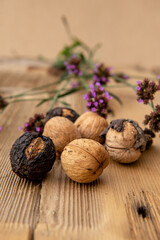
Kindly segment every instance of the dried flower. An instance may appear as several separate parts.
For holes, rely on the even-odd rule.
[[[80,57],[74,54],[73,56],[72,54],[72,57],[68,59],[69,60],[64,63],[64,64],[67,70],[69,75],[81,76],[82,74],[81,70],[80,72],[80,68],[81,58]]]
[[[156,111],[151,112],[150,115],[145,115],[144,125],[145,123],[145,125],[149,124],[150,131],[151,130],[155,132],[156,132],[160,131],[160,105],[156,105],[155,110]]]
[[[94,79],[93,84],[96,84],[97,82],[101,84],[105,84],[109,82],[109,78],[111,75],[110,70],[111,72],[111,68],[108,68],[102,64],[96,64],[94,69],[93,72],[94,70],[93,79]]]
[[[105,118],[106,118],[108,113],[112,111],[111,110],[109,106],[109,99],[110,101],[113,97],[109,95],[110,94],[106,91],[104,89],[100,84],[100,83],[97,82],[96,85],[91,84],[90,86],[90,90],[87,95],[86,93],[84,96],[84,99],[88,102],[87,104],[87,108],[91,111],[96,113]]]
[[[126,80],[130,79],[130,76],[124,73],[120,73],[122,72],[111,75],[114,77],[115,76],[124,80]],[[114,80],[118,83],[119,83],[121,82],[115,79]]]
[[[24,129],[23,127],[24,132],[36,132],[43,133],[45,118],[43,114],[35,114],[33,119],[32,117],[28,119],[30,120],[24,124]]]
[[[143,82],[137,81],[137,97],[138,95],[137,101],[140,103],[148,104],[150,100],[153,100],[154,99],[154,95],[156,91],[160,90],[160,81],[158,85],[154,82],[152,80],[152,82],[148,79],[144,79],[144,81]]]
[[[1,95],[0,98],[0,109],[1,109],[5,108],[8,104]]]

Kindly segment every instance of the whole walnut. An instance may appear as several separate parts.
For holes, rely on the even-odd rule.
[[[59,157],[65,146],[70,142],[75,139],[77,139],[81,137],[81,136],[78,130],[74,124],[69,120],[66,118],[57,116],[52,118],[47,121],[44,127],[44,130],[43,135],[51,138],[55,146],[56,150],[56,156]]]
[[[116,119],[118,120],[113,120],[108,127],[101,135],[105,135],[105,145],[108,152],[111,158],[112,159],[119,162],[124,163],[130,163],[135,161],[138,160],[141,155],[142,152],[145,151],[147,140],[143,131],[138,124],[138,123],[132,120],[128,119]]]
[[[56,159],[56,156],[55,147],[52,141],[49,137],[43,136],[41,134],[32,132],[26,132],[16,140],[11,149],[10,154],[10,159],[13,172],[15,172],[18,176],[23,178],[27,178],[31,180],[38,181],[42,179],[46,174],[49,170],[50,171]]]
[[[73,180],[80,183],[89,183],[97,179],[102,173],[109,163],[110,158],[108,153],[102,145],[96,141],[89,139],[83,139],[85,138],[81,139],[74,140],[67,145],[61,155],[61,160],[62,166],[64,170],[68,177],[69,177]]]
[[[102,131],[107,128],[108,124],[108,122],[102,117],[95,113],[91,112],[87,112],[83,114],[75,121],[75,125],[78,129],[80,133],[82,138],[92,139],[99,142],[103,144],[104,142],[104,138],[101,136],[99,136]]]
[[[57,116],[61,116],[66,118],[73,122],[77,121],[76,120],[79,116],[79,114],[74,110],[70,108],[64,107],[56,107],[58,108],[54,108],[47,112],[46,117],[46,122],[53,117]]]

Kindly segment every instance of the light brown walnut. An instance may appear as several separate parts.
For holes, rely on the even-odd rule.
[[[102,173],[109,163],[110,158],[108,153],[102,145],[96,141],[89,139],[78,139],[71,142],[65,147],[63,153],[62,151],[61,160],[62,166],[64,170],[68,177],[69,177],[73,180],[80,183],[89,183],[97,179]]]
[[[87,112],[83,114],[75,121],[75,125],[78,129],[80,133],[82,138],[92,139],[99,142],[103,144],[104,142],[104,138],[101,136],[99,136],[102,131],[107,128],[108,124],[108,122],[102,117],[95,113],[91,112]]]
[[[105,142],[106,148],[111,158],[112,159],[119,162],[124,163],[130,163],[135,161],[138,160],[141,155],[141,152],[145,150],[146,143],[146,139],[143,131],[136,122],[135,122],[131,120],[119,119],[111,122],[106,132],[106,138]]]
[[[56,154],[58,158],[66,145],[73,140],[76,139],[80,138],[81,136],[78,130],[74,124],[69,120],[67,118],[56,116],[58,117],[54,117],[48,120],[45,125],[43,135],[51,138],[54,144],[56,149]]]

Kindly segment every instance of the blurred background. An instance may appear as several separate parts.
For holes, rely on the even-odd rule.
[[[17,57],[22,56],[32,58],[43,56],[49,59],[54,59],[63,46],[69,42],[69,40],[61,20],[61,16],[65,15],[68,20],[73,34],[78,37],[92,47],[98,42],[102,44],[101,48],[97,53],[98,58],[110,65],[131,65],[138,64],[147,67],[158,66],[160,62],[160,16],[159,12],[160,8],[160,0],[83,0],[79,1],[71,0],[0,0],[0,58],[5,57]]]

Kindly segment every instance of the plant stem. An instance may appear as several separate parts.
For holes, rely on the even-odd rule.
[[[8,99],[17,98],[19,97],[28,95],[28,93],[36,91],[42,89],[46,88],[53,85],[57,84],[57,82],[53,82],[53,83],[46,84],[39,87],[33,88],[29,90],[27,90],[19,94],[9,96],[5,97],[4,98],[4,99]]]
[[[131,87],[135,92],[136,90],[136,86],[135,86],[123,79],[116,76],[112,76],[114,80],[115,79],[117,81],[124,83],[125,85]]]
[[[67,79],[63,86],[62,86],[52,98],[52,102],[49,108],[50,111],[52,109],[60,94],[65,88],[68,84],[69,82],[69,80]]]
[[[154,104],[152,100],[151,99],[149,104],[153,110],[154,112],[155,110]]]

